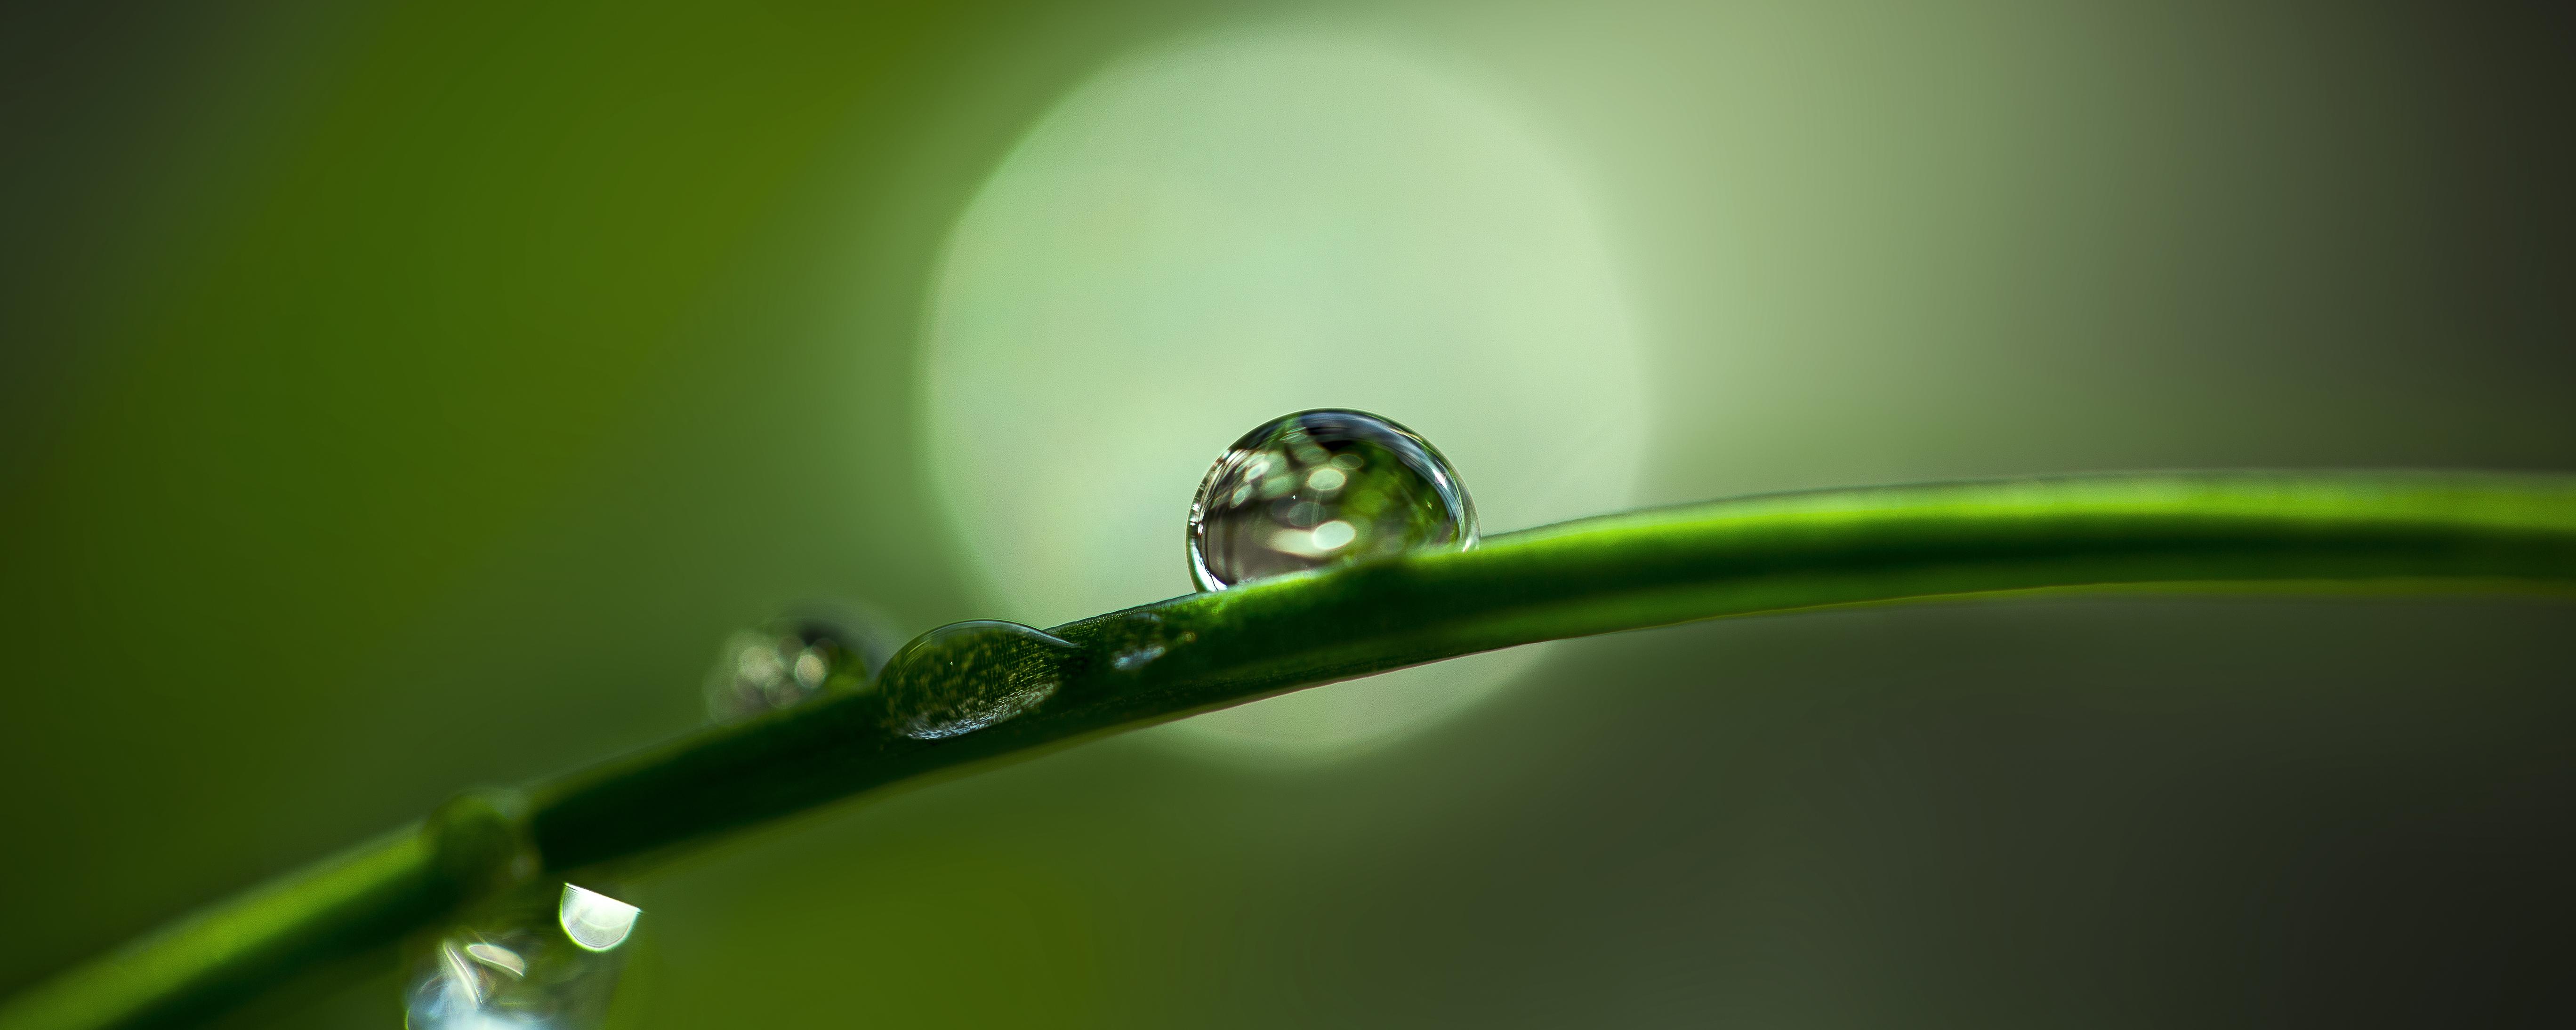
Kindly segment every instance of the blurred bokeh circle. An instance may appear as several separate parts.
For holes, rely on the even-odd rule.
[[[1244,431],[1292,410],[1340,406],[1379,412],[1416,429],[1452,458],[1491,530],[1506,530],[1616,509],[1630,501],[1648,424],[1643,360],[1612,252],[1581,183],[1538,136],[1464,72],[1378,42],[1309,32],[1230,33],[1155,47],[1111,63],[1039,119],[986,182],[951,234],[930,302],[925,367],[928,467],[1001,616],[1043,626],[1188,592],[1182,537],[1192,492],[1212,459]],[[1161,733],[1167,739],[1262,755],[1336,756],[1392,739],[1486,695],[1529,661],[1525,649],[1291,695],[1185,721]]]

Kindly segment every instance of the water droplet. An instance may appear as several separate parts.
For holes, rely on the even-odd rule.
[[[931,630],[904,647],[888,665],[882,683],[889,729],[906,736],[927,740],[957,736],[998,724],[1029,711],[1053,695],[1061,680],[1064,659],[1078,650],[1071,643],[1017,623],[980,620],[956,623]]]
[[[857,610],[825,609],[819,606],[730,636],[707,680],[706,693],[709,714],[716,722],[729,724],[802,703],[828,691],[860,689],[885,665],[895,639],[880,620]]]
[[[1188,554],[1193,578],[1200,590],[1217,591],[1251,579],[1420,550],[1455,550],[1474,546],[1477,532],[1473,502],[1444,457],[1429,442],[1393,421],[1355,410],[1317,409],[1286,416],[1261,426],[1237,441],[1205,476],[1192,507],[1188,529]]]
[[[559,896],[536,885],[481,905],[454,926],[415,951],[404,1001],[409,1030],[492,1030],[496,1028],[584,1030],[601,1024],[626,958],[621,946],[630,938],[639,910],[612,897],[565,883]]]
[[[640,913],[637,907],[567,882],[563,888],[558,907],[558,923],[568,937],[588,951],[602,952],[616,948],[628,938]]]

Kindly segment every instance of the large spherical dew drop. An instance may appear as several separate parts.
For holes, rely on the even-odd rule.
[[[1285,416],[1253,429],[1225,452],[1203,480],[1190,511],[1186,543],[1190,572],[1199,590],[1217,591],[1247,580],[1418,551],[1466,549],[1477,541],[1477,524],[1472,500],[1447,460],[1428,441],[1392,420],[1357,410],[1317,409]]]

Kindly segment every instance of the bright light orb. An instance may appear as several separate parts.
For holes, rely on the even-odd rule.
[[[1587,515],[1629,504],[1648,429],[1644,361],[1612,252],[1585,188],[1519,110],[1467,72],[1404,46],[1348,35],[1274,28],[1157,46],[1114,63],[1074,90],[1033,126],[988,179],[951,233],[929,300],[922,354],[926,465],[1000,616],[1042,627],[1186,593],[1191,579],[1174,558],[1196,485],[1229,440],[1282,414],[1321,407],[1379,412],[1434,440],[1472,488],[1481,517],[1498,532]],[[1147,730],[1146,736],[1229,757],[1340,757],[1399,738],[1487,695],[1535,657],[1526,647],[1308,690]],[[1305,526],[1280,547],[1323,554],[1367,543],[1350,524]]]

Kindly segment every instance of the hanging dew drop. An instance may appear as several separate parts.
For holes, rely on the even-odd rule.
[[[534,884],[477,907],[462,920],[415,951],[403,1001],[409,1030],[491,1030],[495,1028],[590,1030],[604,1021],[640,910],[607,895],[565,883],[559,895]]]
[[[1065,660],[1078,650],[1073,644],[1017,623],[978,620],[952,624],[928,632],[904,647],[890,662],[881,681],[888,730],[916,739],[933,740],[963,735],[1016,718],[1045,702],[1061,684]]]
[[[586,950],[596,952],[609,951],[624,943],[631,934],[640,912],[637,907],[570,883],[565,883],[558,906],[558,924],[569,938]]]
[[[1418,551],[1472,548],[1478,533],[1472,500],[1446,459],[1429,442],[1392,420],[1356,410],[1318,409],[1288,415],[1253,430],[1230,447],[1204,478],[1190,512],[1187,541],[1190,571],[1199,590],[1216,591],[1253,579]]]

